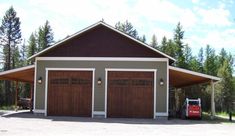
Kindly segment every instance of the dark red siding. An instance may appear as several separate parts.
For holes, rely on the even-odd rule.
[[[164,57],[164,56],[148,48],[147,48],[140,44],[116,32],[105,26],[101,25],[98,26],[74,38],[69,40],[54,48],[46,52],[39,56],[48,57]]]

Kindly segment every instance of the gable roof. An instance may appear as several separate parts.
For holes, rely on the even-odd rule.
[[[160,54],[174,62],[175,61],[177,61],[174,58],[154,48],[145,43],[142,42],[128,35],[123,32],[122,32],[119,30],[107,24],[102,21],[100,21],[96,23],[72,35],[71,36],[64,39],[60,41],[59,41],[53,45],[35,54],[28,58],[28,60],[36,57],[50,50],[55,47],[59,46],[66,41],[67,41],[87,31],[94,28],[99,25],[102,25],[122,35],[138,43],[143,46],[148,48]]]

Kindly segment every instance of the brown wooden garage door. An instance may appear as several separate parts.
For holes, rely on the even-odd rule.
[[[92,72],[90,71],[49,71],[48,74],[48,103],[47,113],[48,115],[67,116],[91,116],[92,104]]]
[[[153,83],[154,79],[154,73],[152,72],[126,72],[112,71],[108,72],[108,81],[107,110],[108,114],[106,115],[109,117],[118,117],[139,118],[153,118],[153,114],[154,90],[153,86],[154,87]]]

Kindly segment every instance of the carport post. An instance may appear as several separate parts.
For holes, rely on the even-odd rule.
[[[30,83],[30,110],[32,113],[33,107],[33,83]]]
[[[17,112],[18,108],[17,110],[18,102],[18,81],[16,81],[15,95],[15,109]]]
[[[215,81],[211,80],[211,90],[212,88],[211,93],[211,119],[214,119],[215,115],[215,108],[214,95],[214,82]]]

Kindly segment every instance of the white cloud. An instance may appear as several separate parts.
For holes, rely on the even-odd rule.
[[[188,43],[192,48],[197,50],[201,47],[205,47],[208,44],[214,48],[215,48],[218,53],[222,47],[226,49],[233,54],[235,54],[235,49],[234,51],[235,43],[235,39],[234,37],[235,33],[235,29],[227,29],[223,31],[215,30],[209,32],[204,35],[193,35],[189,37],[189,38],[184,41]]]
[[[192,3],[196,4],[199,3],[199,0],[192,0]]]
[[[229,10],[223,8],[225,7],[221,6],[219,8],[205,9],[199,8],[201,9],[196,9],[197,14],[198,13],[202,20],[201,20],[202,22],[200,23],[208,25],[217,26],[221,27],[222,26],[230,26],[232,24],[230,20],[229,21],[230,14]]]

